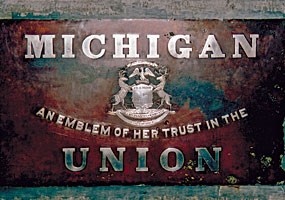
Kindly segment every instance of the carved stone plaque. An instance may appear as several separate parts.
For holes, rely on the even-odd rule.
[[[226,21],[212,20],[108,20],[52,21],[2,20],[0,32],[0,65],[1,69],[0,128],[1,137],[0,150],[0,182],[2,186],[96,185],[133,184],[168,185],[281,184],[285,177],[284,140],[285,94],[284,37],[284,20],[230,20]]]

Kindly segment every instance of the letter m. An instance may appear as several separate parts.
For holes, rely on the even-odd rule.
[[[25,58],[40,58],[42,54],[42,58],[55,58],[56,56],[53,52],[53,40],[55,37],[55,35],[43,35],[42,34],[41,39],[39,35],[25,35],[25,37],[27,40],[27,53],[25,56]],[[42,53],[43,49],[44,51],[43,56]],[[33,54],[32,52],[33,49]]]

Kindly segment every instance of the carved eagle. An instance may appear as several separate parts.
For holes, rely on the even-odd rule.
[[[149,68],[145,68],[145,70],[142,66],[140,69],[138,68],[135,69],[129,77],[130,77],[130,78],[135,76],[138,75],[140,76],[140,80],[147,80],[146,76],[150,76],[155,77],[155,76]]]

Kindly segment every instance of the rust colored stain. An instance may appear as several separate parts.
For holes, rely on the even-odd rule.
[[[209,20],[195,21],[139,20],[98,20],[76,21],[8,21],[1,21],[0,42],[0,79],[1,83],[0,102],[0,132],[1,136],[0,147],[0,185],[37,186],[44,185],[81,185],[146,184],[158,185],[171,184],[181,185],[214,184],[274,184],[283,179],[285,175],[280,166],[280,155],[284,153],[282,123],[285,115],[284,110],[284,21],[240,21],[236,20],[228,21]],[[133,139],[132,135],[126,138],[111,136],[94,135],[62,126],[36,116],[36,112],[43,107],[74,119],[92,124],[97,123],[112,127],[127,128],[131,130],[144,130],[125,123],[116,116],[110,114],[113,95],[119,91],[118,80],[118,72],[128,64],[138,60],[145,60],[167,66],[169,70],[169,76],[164,89],[171,95],[172,108],[175,114],[169,114],[161,123],[145,129],[159,130],[159,138],[149,139]],[[54,43],[55,59],[25,59],[27,44],[24,34],[55,35]],[[126,34],[139,32],[138,48],[139,58],[113,59],[114,45],[112,34]],[[248,38],[249,34],[259,34],[257,54],[256,58],[245,57],[233,60],[234,46],[232,34],[243,33]],[[111,147],[117,157],[116,147],[126,147],[123,172],[115,172],[108,162],[109,172],[100,172],[101,158],[100,147]],[[220,156],[220,167],[218,172],[212,172],[205,164],[205,172],[196,172],[198,155],[194,148],[206,147],[213,157],[212,147],[223,147]],[[82,41],[90,34],[106,34],[105,54],[102,58],[94,60],[86,57],[82,52]],[[191,35],[191,57],[187,59],[178,59],[171,56],[167,50],[168,40],[178,34]],[[184,166],[176,172],[169,172],[163,169],[160,163],[160,154],[169,147],[180,149],[184,154]],[[75,164],[81,164],[80,147],[90,147],[86,169],[80,172],[71,172],[65,166],[62,148],[74,147],[78,150],[75,156]],[[227,58],[216,59],[198,59],[209,34],[214,34]],[[246,108],[249,117],[225,124],[218,128],[207,130],[205,121],[223,116],[242,108]],[[202,122],[201,131],[175,137],[164,137],[162,129],[192,124]],[[73,48],[76,58],[71,59],[60,58],[63,51],[63,41],[61,36],[65,34],[75,34]],[[160,34],[158,45],[159,58],[147,59],[148,45],[147,34]],[[149,172],[137,172],[137,147],[148,147],[147,164]],[[169,155],[169,166],[175,166],[175,156]],[[183,41],[178,41],[177,47],[187,47]],[[155,104],[159,104],[159,98],[155,96]],[[270,162],[264,158],[271,157]]]

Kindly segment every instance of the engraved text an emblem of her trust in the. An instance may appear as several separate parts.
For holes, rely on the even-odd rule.
[[[164,91],[164,87],[166,83],[166,79],[168,74],[168,69],[164,66],[159,65],[155,63],[144,61],[138,61],[129,64],[123,69],[119,71],[119,78],[118,83],[120,88],[118,92],[113,96],[112,101],[112,110],[108,113],[117,115],[121,119],[125,122],[133,126],[138,127],[149,127],[154,125],[160,122],[169,114],[176,113],[173,111],[171,111],[171,95]]]

